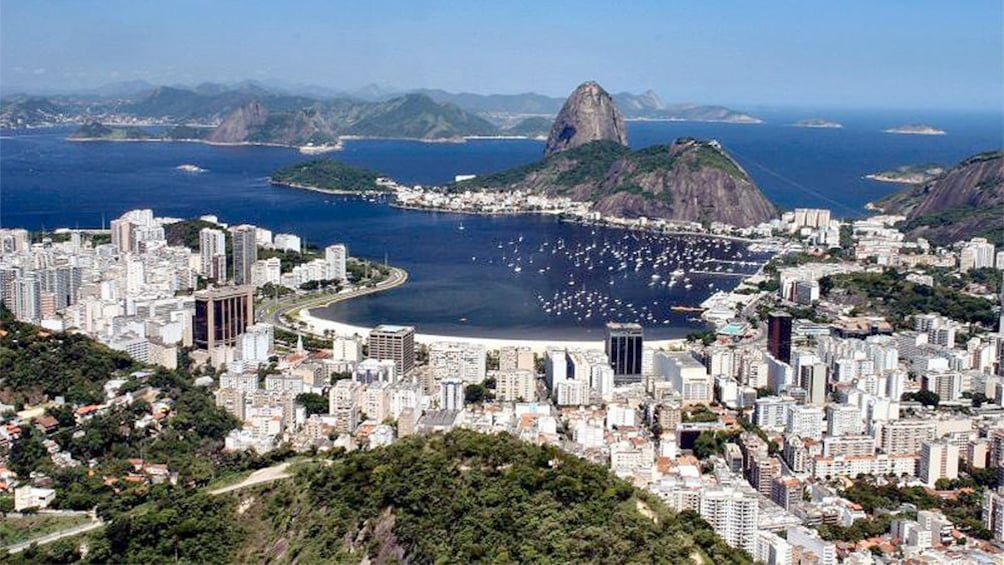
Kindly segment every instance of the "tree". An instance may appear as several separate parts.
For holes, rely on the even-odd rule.
[[[315,414],[327,414],[329,409],[329,403],[327,398],[320,394],[309,392],[298,394],[295,398],[296,403],[304,406],[308,417]]]
[[[42,441],[42,433],[30,426],[25,426],[22,430],[21,437],[13,443],[10,452],[9,460],[11,468],[21,479],[27,479],[31,472],[48,462],[48,452]]]
[[[487,388],[482,384],[472,384],[465,386],[464,390],[465,396],[465,404],[479,404],[484,402],[487,392]]]
[[[906,401],[916,401],[921,403],[922,405],[937,408],[940,402],[940,395],[929,390],[922,390],[917,392],[902,393],[901,400]]]

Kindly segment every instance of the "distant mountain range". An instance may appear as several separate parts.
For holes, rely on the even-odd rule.
[[[130,81],[111,84],[88,90],[50,92],[43,95],[13,94],[0,99],[0,127],[17,128],[93,122],[131,124],[153,123],[219,125],[236,111],[257,101],[275,121],[280,114],[313,111],[321,115],[328,126],[319,128],[341,133],[351,129],[350,135],[436,139],[455,136],[484,135],[542,135],[536,128],[543,122],[531,122],[508,132],[526,117],[554,118],[565,99],[532,93],[487,95],[428,89],[405,91],[371,85],[354,91],[342,91],[314,86],[270,84],[248,81],[232,84],[205,83],[194,86],[155,86],[143,81]],[[723,107],[688,104],[666,104],[652,90],[642,94],[620,93],[612,95],[626,119],[690,120],[759,123],[758,118]],[[368,121],[381,103],[387,114],[374,122]],[[400,127],[394,120],[403,119]]]

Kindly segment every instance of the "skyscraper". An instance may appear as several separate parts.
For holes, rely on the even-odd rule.
[[[792,319],[790,315],[785,312],[776,311],[769,314],[768,321],[768,349],[771,355],[776,359],[787,363],[791,363],[791,349]]]
[[[606,332],[605,349],[611,365],[614,370],[615,379],[619,382],[641,381],[642,370],[643,330],[639,324],[611,322],[606,324]]]
[[[234,283],[238,285],[251,284],[251,273],[252,265],[257,259],[257,232],[254,226],[246,225],[241,225],[232,229],[233,243]]]
[[[334,244],[325,248],[325,259],[329,266],[329,271],[332,279],[342,280],[346,280],[346,265],[348,254],[347,246],[340,244]]]
[[[203,228],[200,232],[200,251],[202,275],[207,278],[219,282],[224,282],[227,278],[226,251],[226,239],[223,231],[211,228]]]
[[[399,375],[404,376],[408,375],[415,366],[414,327],[409,326],[381,325],[370,331],[368,342],[368,357],[375,359],[388,359],[394,361]]]
[[[212,288],[195,293],[195,313],[193,323],[193,340],[196,347],[211,351],[218,345],[235,346],[238,341],[238,337],[246,331],[247,327],[254,323],[253,308],[253,298],[254,288],[250,286],[230,286],[219,288]]]

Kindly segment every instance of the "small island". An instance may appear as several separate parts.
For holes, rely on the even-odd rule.
[[[838,129],[843,128],[843,125],[837,122],[816,118],[812,119],[806,119],[800,120],[793,125],[796,127],[830,129]]]
[[[875,181],[902,184],[923,184],[943,174],[946,170],[938,164],[926,164],[924,165],[918,165],[902,166],[892,169],[866,175],[865,178]]]
[[[929,125],[921,124],[908,124],[900,126],[894,127],[883,130],[883,133],[917,135],[945,135],[946,131],[934,127]]]
[[[393,184],[374,171],[351,166],[329,159],[314,159],[277,170],[270,178],[271,184],[331,193],[351,194],[373,192],[388,192]]]

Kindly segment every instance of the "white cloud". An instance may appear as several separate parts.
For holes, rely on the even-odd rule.
[[[30,72],[34,75],[41,75],[46,73],[46,69],[44,68],[35,68]]]

